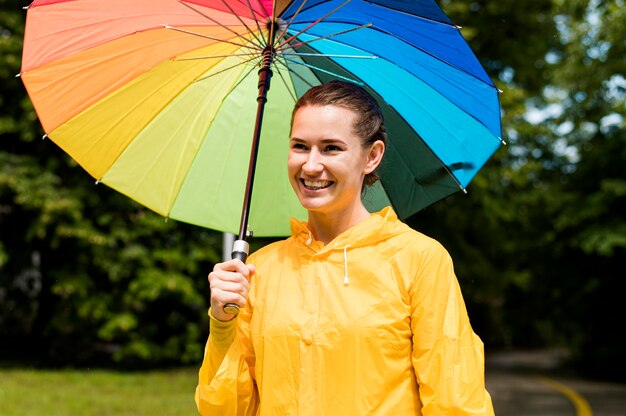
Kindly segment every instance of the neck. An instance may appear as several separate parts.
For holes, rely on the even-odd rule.
[[[322,242],[326,245],[336,237],[353,226],[367,219],[370,215],[366,208],[361,203],[355,207],[341,212],[324,213],[322,212],[309,211],[308,216],[308,227],[316,239]]]

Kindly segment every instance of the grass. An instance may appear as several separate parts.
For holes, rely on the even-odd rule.
[[[58,370],[0,369],[0,413],[4,416],[110,416],[139,416],[143,415],[174,416],[193,416],[198,414],[194,402],[194,391],[197,381],[197,369],[190,369],[128,373],[103,370]]]

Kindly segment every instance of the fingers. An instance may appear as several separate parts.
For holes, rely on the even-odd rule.
[[[246,305],[250,287],[249,280],[255,271],[254,265],[246,265],[238,259],[234,259],[221,263],[215,265],[213,270],[208,277],[210,285],[212,314],[215,319],[226,321],[232,319],[234,315],[225,313],[223,310],[224,305],[228,303],[233,303],[241,308]]]
[[[216,299],[221,303],[234,303],[241,307],[245,305],[248,295],[249,286],[246,285],[239,282],[232,282],[221,280],[216,280],[210,284],[211,290],[211,297]]]
[[[247,279],[251,276],[251,271],[255,270],[253,265],[247,265],[242,262],[238,259],[233,259],[225,262],[216,264],[214,267],[213,272],[235,272],[240,274]]]

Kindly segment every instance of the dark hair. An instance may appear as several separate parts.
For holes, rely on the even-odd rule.
[[[355,132],[362,140],[362,145],[366,147],[379,140],[386,144],[387,136],[384,124],[384,118],[381,110],[376,100],[364,89],[353,83],[342,81],[331,81],[331,82],[310,88],[306,93],[299,98],[294,107],[292,114],[292,125],[295,114],[300,107],[313,106],[335,105],[353,111],[357,116],[353,127]],[[375,170],[364,177],[364,186],[371,186],[380,178]]]

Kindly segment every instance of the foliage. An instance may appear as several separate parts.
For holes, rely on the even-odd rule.
[[[42,172],[35,157],[0,154],[0,200],[5,208],[1,221],[3,246],[9,247],[2,269],[2,282],[7,309],[2,316],[3,339],[17,342],[36,342],[38,348],[45,344],[46,360],[91,360],[100,353],[110,354],[114,360],[129,364],[139,363],[196,362],[202,357],[201,328],[206,327],[206,280],[202,278],[211,263],[218,260],[219,234],[180,224],[169,222],[108,189],[78,181],[75,185],[49,171]]]

